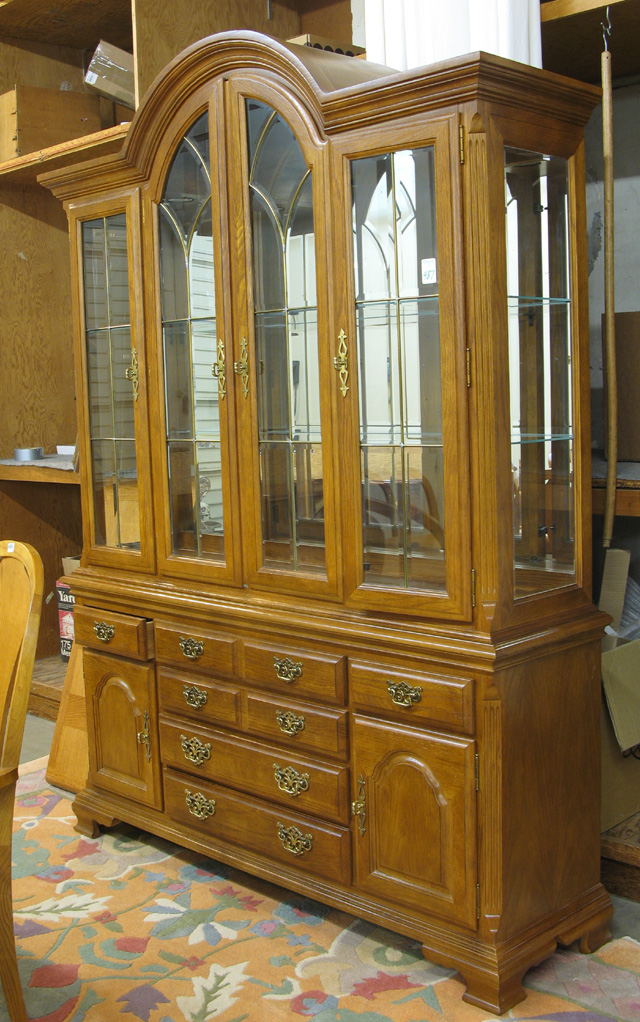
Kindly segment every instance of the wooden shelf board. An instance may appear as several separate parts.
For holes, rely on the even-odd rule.
[[[8,481],[50,483],[59,483],[75,485],[80,485],[80,477],[78,472],[56,468],[48,468],[32,463],[25,463],[24,467],[9,465],[0,465],[0,481]]]
[[[115,152],[121,148],[129,126],[127,122],[95,133],[61,143],[38,152],[24,155],[0,164],[0,186],[11,187],[15,186],[36,185],[38,176],[45,171],[54,170]]]
[[[604,47],[601,23],[605,18],[607,4],[600,3],[595,0],[552,0],[541,5],[541,19],[543,66],[549,70],[598,85],[601,80],[600,61]],[[640,74],[640,0],[616,0],[609,4],[612,30],[608,45],[611,55],[612,73],[614,80]]]
[[[102,0],[4,0],[0,5],[0,35],[45,43],[93,50],[102,39],[130,52],[133,47],[131,0],[111,0],[107,3]]]

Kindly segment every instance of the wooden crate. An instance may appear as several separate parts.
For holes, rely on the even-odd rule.
[[[41,150],[53,145],[99,131],[103,127],[99,97],[88,93],[49,89],[20,85],[0,96],[0,164],[23,155]]]

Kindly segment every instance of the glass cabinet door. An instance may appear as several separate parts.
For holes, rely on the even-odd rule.
[[[348,358],[356,376],[348,385],[358,384],[358,459],[356,492],[362,518],[354,546],[363,563],[355,565],[356,600],[372,606],[398,605],[398,609],[426,611],[425,599],[438,601],[444,613],[460,614],[470,603],[466,561],[468,546],[468,459],[464,408],[457,404],[465,356],[455,315],[455,289],[461,286],[451,247],[452,186],[446,132],[437,133],[434,143],[353,158],[349,162],[355,344]]]
[[[229,470],[225,443],[227,410],[230,402],[226,344],[216,301],[216,280],[209,114],[207,110],[196,118],[176,144],[157,207],[159,251],[159,293],[164,381],[164,472],[168,481],[169,520],[166,553],[177,571],[181,563],[191,571],[213,573],[220,581],[233,576],[230,518]]]
[[[91,493],[91,549],[130,559],[148,561],[151,553],[145,523],[148,505],[146,487],[139,478],[140,439],[138,422],[142,421],[139,411],[144,382],[139,363],[139,344],[130,293],[131,253],[130,212],[119,210],[82,221],[79,226],[81,252],[84,338],[87,391],[86,413],[88,420],[88,458]]]
[[[576,580],[575,537],[574,425],[571,346],[571,311],[568,203],[568,160],[509,147],[505,149],[505,192],[509,347],[515,598],[566,586]]]
[[[255,347],[257,371],[257,406],[262,546],[262,562],[264,567],[326,576],[323,449],[321,429],[313,177],[291,127],[281,115],[265,103],[253,99],[246,102]]]

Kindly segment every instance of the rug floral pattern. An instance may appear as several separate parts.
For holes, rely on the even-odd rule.
[[[14,839],[14,893],[15,931],[28,1016],[40,1022],[135,1022],[246,1022],[311,1019],[315,1022],[478,1022],[493,1016],[462,1001],[463,985],[453,972],[425,961],[418,944],[128,827],[119,827],[92,841],[78,834],[68,795],[46,784],[43,769],[21,777],[16,805]],[[503,1018],[552,1022],[598,1022],[640,1019],[640,944],[627,937],[604,946],[596,955],[584,956],[572,949],[561,951],[525,977],[528,997]],[[8,1017],[1,1001],[0,1018]]]

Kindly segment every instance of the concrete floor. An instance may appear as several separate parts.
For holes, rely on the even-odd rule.
[[[20,762],[28,762],[41,758],[49,753],[55,727],[54,722],[28,714],[25,729]],[[614,907],[614,914],[611,927],[613,937],[631,936],[640,943],[640,903],[617,897],[612,895],[612,900]]]

